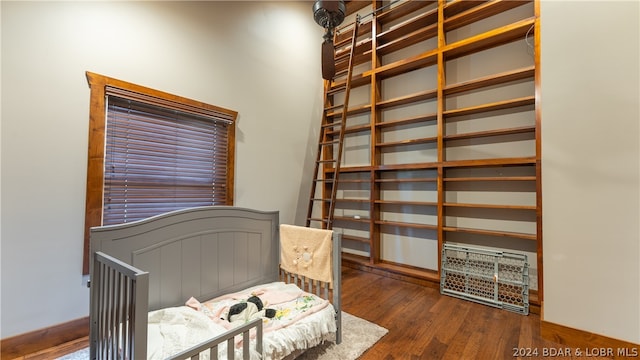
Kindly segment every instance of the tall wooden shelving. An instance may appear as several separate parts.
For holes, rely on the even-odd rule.
[[[529,262],[535,270],[530,298],[533,306],[541,304],[542,274],[540,156],[540,122],[537,90],[539,86],[538,20],[539,8],[537,1],[468,1],[347,1],[348,13],[363,15],[355,53],[351,100],[349,105],[334,229],[343,232],[345,264],[434,285],[439,281],[440,251],[445,241],[502,248],[531,254]],[[328,104],[340,105],[345,80],[340,74],[346,63],[351,34],[347,20],[344,30],[338,31],[335,41],[337,77],[329,83]],[[331,179],[333,170],[325,167],[322,176]],[[415,261],[425,257],[427,265]]]

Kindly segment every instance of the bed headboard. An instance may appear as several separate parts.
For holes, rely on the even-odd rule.
[[[212,206],[185,209],[130,223],[91,228],[91,253],[101,251],[141,270],[149,272],[149,311],[171,306],[184,305],[185,300],[192,296],[200,300],[205,300],[227,293],[237,291],[251,286],[278,280],[279,252],[279,213],[275,211],[263,211],[227,206]]]

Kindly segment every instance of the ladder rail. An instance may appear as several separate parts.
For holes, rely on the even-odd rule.
[[[332,229],[340,168],[342,157],[344,139],[353,71],[353,62],[357,41],[358,31],[361,18],[357,15],[354,25],[345,86],[345,93],[342,108],[341,120],[339,124],[328,118],[327,113],[328,108],[334,109],[340,107],[329,102],[329,94],[336,89],[331,89],[331,80],[325,80],[324,85],[324,93],[325,99],[322,119],[322,123],[319,135],[318,145],[310,195],[306,222],[306,226],[310,227],[312,221],[317,220],[312,218],[314,202],[322,200],[320,220],[322,228]],[[331,183],[331,189],[328,203],[328,209],[325,213],[326,205],[325,188],[322,189],[323,193],[320,199],[315,198],[318,183],[322,183],[326,186],[327,183]],[[330,182],[326,177],[326,173],[322,173],[321,179],[318,179],[320,166],[325,166],[331,162],[335,163],[333,168],[334,172],[333,177]],[[340,128],[338,136],[338,141],[335,141],[335,134],[331,135],[331,139],[328,139],[327,132],[339,125]],[[336,143],[338,147],[337,156],[333,158],[333,147]],[[328,149],[332,150],[331,157],[327,156]]]
[[[327,122],[326,109],[328,105],[328,100],[327,93],[330,89],[331,80],[324,80],[324,93],[325,101],[323,109],[322,124],[319,133],[319,137],[313,176],[312,179],[312,185],[311,187],[306,222],[306,227],[310,227],[312,219],[312,215],[314,204],[314,199],[317,185],[317,181],[321,159],[324,140],[325,134],[324,126]]]
[[[360,17],[357,15],[354,27],[350,52],[346,82],[345,95],[340,126],[340,129],[338,145],[338,152],[334,169],[333,183],[329,205],[329,208],[327,222],[327,229],[332,229],[334,216],[337,192],[340,171],[340,167],[342,159],[343,147],[346,124],[350,94],[353,71],[353,64],[356,46],[357,44],[357,37],[360,21]]]

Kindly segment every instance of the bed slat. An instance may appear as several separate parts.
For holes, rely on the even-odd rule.
[[[227,359],[234,359],[234,338],[232,337],[227,340]]]

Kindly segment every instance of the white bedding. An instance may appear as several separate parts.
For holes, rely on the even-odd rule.
[[[149,313],[148,348],[148,359],[163,359],[206,340],[239,325],[222,319],[231,305],[245,300],[252,295],[258,295],[264,303],[265,307],[276,310],[276,317],[263,319],[263,350],[265,359],[282,359],[293,352],[310,348],[328,340],[333,340],[336,331],[335,312],[334,308],[328,301],[300,290],[296,285],[276,282],[250,288],[236,293],[223,296],[201,303],[194,299],[190,299],[185,306],[157,310]],[[226,345],[219,346],[220,358],[226,358]],[[241,359],[241,348],[236,348],[236,357]],[[259,358],[258,354],[252,353],[252,358]],[[209,357],[201,355],[201,360]]]
[[[226,329],[216,324],[203,314],[187,306],[160,309],[149,313],[147,359],[158,360],[165,359],[180,352],[207,340],[226,331]],[[219,345],[219,359],[226,359],[226,343]],[[242,354],[241,349],[236,349],[236,358],[242,358]],[[209,353],[201,354],[200,359],[205,360],[209,359]],[[251,359],[260,359],[260,355],[254,352],[251,355]]]

